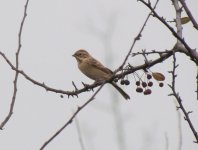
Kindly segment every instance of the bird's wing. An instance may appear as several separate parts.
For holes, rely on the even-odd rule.
[[[91,65],[96,68],[108,74],[112,74],[113,72],[109,69],[105,67],[105,66],[95,59],[94,58],[90,58],[93,60],[88,62],[90,62],[90,66]]]

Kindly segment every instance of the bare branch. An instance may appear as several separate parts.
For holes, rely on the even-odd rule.
[[[177,33],[180,38],[182,38],[182,31],[181,16],[181,12],[182,10],[179,5],[178,0],[173,0],[173,6],[175,7],[176,13],[176,21],[175,19],[176,23]],[[177,44],[175,45],[179,45],[177,46],[182,47],[182,46],[181,43],[182,45],[181,40],[180,42],[177,38]],[[181,46],[179,46],[180,44]]]
[[[64,130],[68,125],[72,123],[73,120],[81,110],[85,107],[91,102],[92,102],[97,94],[107,82],[103,82],[97,90],[91,97],[90,99],[81,106],[77,108],[77,109],[67,122],[59,129],[56,133],[41,146],[40,150],[43,150],[50,142]]]
[[[198,54],[195,50],[191,49],[189,45],[186,43],[184,39],[180,37],[170,25],[166,22],[164,18],[159,16],[155,10],[154,10],[149,2],[148,3],[143,0],[138,0],[141,2],[146,6],[153,12],[153,16],[155,17],[167,27],[172,33],[184,46],[188,52],[191,59],[197,64],[198,64]]]
[[[179,95],[176,91],[175,89],[177,88],[175,87],[176,81],[176,77],[177,77],[176,73],[176,69],[178,66],[176,63],[176,57],[174,49],[173,52],[173,68],[171,72],[172,76],[172,85],[169,87],[172,89],[173,95],[176,99],[179,105],[180,106],[176,108],[179,109],[177,108],[181,109],[183,112],[185,117],[184,118],[188,123],[196,139],[197,144],[198,142],[198,136],[196,131],[190,119],[189,114],[193,112],[191,111],[186,111],[182,103],[182,100]],[[179,5],[178,0],[174,0],[173,3],[174,6],[176,11],[176,22],[177,32],[180,37],[182,37],[182,33],[181,20],[181,8],[179,8]],[[178,44],[180,44],[179,42]]]
[[[193,141],[198,144],[198,135],[193,125],[191,119],[190,121],[189,113],[184,107],[182,103],[182,100],[178,94],[177,94],[175,89],[173,88],[171,88],[173,92],[173,94],[177,101],[179,105],[179,107],[182,111],[185,117],[186,122],[187,121],[190,128],[196,140],[197,141]]]
[[[156,54],[160,55],[169,53],[169,52],[173,50],[169,50],[161,51],[152,50],[150,51],[145,51],[141,52],[133,53],[132,54],[133,57],[137,55],[145,55]]]
[[[188,123],[190,128],[194,135],[196,140],[195,143],[198,143],[198,135],[190,119],[189,114],[193,112],[191,111],[186,111],[186,110],[183,105],[182,102],[182,100],[177,92],[176,93],[175,86],[175,78],[176,74],[175,76],[176,62],[176,58],[174,53],[173,56],[173,71],[171,71],[172,77],[172,85],[170,87],[172,91],[173,92],[171,96],[174,96],[176,99],[179,105],[180,106],[176,108],[179,109],[181,109],[185,117],[184,118]]]
[[[191,12],[186,4],[185,0],[179,0],[187,14],[193,24],[194,28],[196,28],[198,31],[198,25]]]
[[[42,82],[37,81],[32,78],[23,71],[21,70],[17,70],[11,62],[5,55],[4,53],[0,52],[0,54],[6,61],[11,68],[15,71],[16,71],[23,76],[29,81],[36,85],[37,85],[43,88],[47,91],[52,91],[50,92],[58,93],[70,96],[76,96],[80,93],[90,91],[90,89],[94,89],[94,88],[99,86],[103,83],[96,82],[90,85],[84,84],[85,86],[83,88],[76,90],[76,89],[73,91],[66,91],[59,89],[57,89],[50,87],[44,83]],[[145,64],[134,67],[130,67],[130,69],[126,70],[121,73],[117,74],[113,76],[112,77],[109,81],[110,82],[115,79],[120,79],[129,74],[131,74],[138,70],[145,70],[145,69],[153,66],[164,61],[169,58],[172,54],[172,51],[170,51],[165,54],[163,54],[158,58]]]
[[[122,69],[126,63],[128,59],[131,54],[136,42],[139,40],[140,40],[140,39],[142,35],[142,33],[145,27],[147,22],[148,22],[149,19],[152,14],[152,10],[148,15],[144,23],[136,37],[135,37],[130,49],[124,60],[122,64],[117,70],[118,71],[122,70]],[[155,9],[159,1],[160,0],[157,0],[153,8],[151,9],[154,10]]]
[[[13,85],[14,83],[14,90],[11,103],[10,105],[10,109],[8,114],[0,125],[0,129],[4,129],[3,128],[7,122],[8,122],[11,117],[12,116],[15,103],[17,91],[17,84],[19,72],[17,71],[16,71],[14,80]],[[21,22],[19,31],[18,36],[18,46],[16,54],[16,70],[18,70],[19,66],[19,54],[22,46],[21,42],[21,38],[24,25],[25,20],[27,15],[27,8],[29,0],[27,0],[25,5],[24,8],[24,12],[23,17]]]

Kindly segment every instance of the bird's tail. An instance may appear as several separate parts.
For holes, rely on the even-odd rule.
[[[130,96],[124,91],[114,82],[112,82],[111,85],[112,85],[118,90],[116,91],[120,91],[119,92],[126,100],[130,99]]]

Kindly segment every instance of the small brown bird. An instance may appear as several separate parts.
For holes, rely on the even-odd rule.
[[[86,50],[81,49],[77,51],[72,55],[72,56],[76,58],[78,65],[78,67],[81,71],[84,74],[88,77],[96,81],[102,81],[107,80],[112,76],[113,72],[109,69],[105,67],[97,60],[90,55]],[[113,80],[111,83],[111,85],[113,85],[127,101],[127,99],[130,99],[129,95],[122,90]]]

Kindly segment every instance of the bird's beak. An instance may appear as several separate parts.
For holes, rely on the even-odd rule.
[[[71,56],[76,57],[76,55],[74,54]]]

